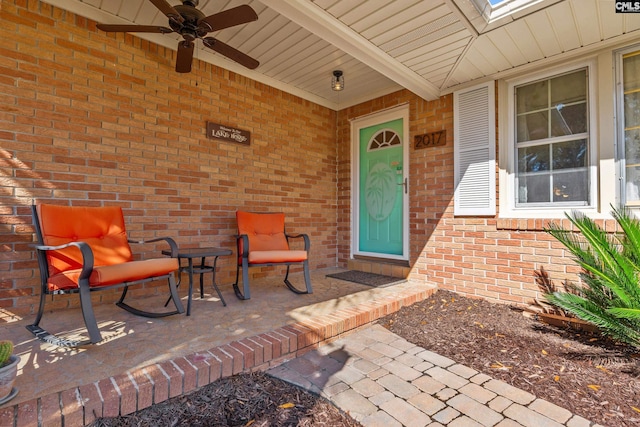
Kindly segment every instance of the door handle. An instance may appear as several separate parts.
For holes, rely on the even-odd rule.
[[[402,185],[404,188],[404,193],[407,194],[407,178],[405,178],[402,183],[398,183],[397,185]]]

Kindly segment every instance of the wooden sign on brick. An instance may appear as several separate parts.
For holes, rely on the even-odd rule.
[[[207,128],[206,133],[208,138],[213,139],[217,139],[225,141],[238,143],[246,145],[250,145],[250,137],[251,135],[249,131],[233,128],[232,127],[210,122],[207,122]]]

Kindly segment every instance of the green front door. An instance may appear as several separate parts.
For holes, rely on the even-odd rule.
[[[357,175],[357,195],[354,199],[357,205],[357,217],[354,225],[357,229],[354,254],[406,259],[406,232],[405,227],[406,185],[404,144],[405,132],[405,118],[401,117],[371,125],[365,123],[357,129],[357,156],[358,160]]]

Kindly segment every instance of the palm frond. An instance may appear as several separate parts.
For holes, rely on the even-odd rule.
[[[625,207],[620,209],[613,209],[613,215],[616,219],[623,232],[619,239],[623,248],[623,254],[633,265],[635,272],[635,281],[629,284],[627,291],[633,296],[632,302],[640,303],[640,222],[637,218],[633,217],[631,212]],[[636,306],[633,308],[640,308],[640,306]]]
[[[608,309],[608,312],[616,317],[629,320],[640,320],[640,309],[628,308],[620,308],[617,307]],[[640,322],[637,326],[640,327]]]
[[[627,251],[628,255],[633,256],[636,266],[638,266],[638,260],[640,260],[640,222],[636,218],[632,217],[628,209],[623,207],[619,209],[613,208],[612,214],[623,231],[621,242]]]
[[[557,226],[552,225],[548,232],[562,243],[573,254],[578,265],[592,275],[601,279],[605,287],[611,289],[623,303],[626,307],[631,305],[631,299],[626,284],[630,282],[637,282],[636,270],[630,262],[621,255],[618,245],[612,236],[603,230],[590,218],[581,213],[575,212],[571,215],[566,215],[581,234],[573,233],[570,236]],[[562,230],[559,234],[557,230]]]
[[[634,323],[626,321],[615,316],[599,305],[589,300],[576,295],[559,292],[544,296],[553,304],[557,304],[564,309],[573,313],[579,318],[595,325],[608,336],[636,347],[640,347],[640,331]]]
[[[582,270],[580,274],[584,286],[567,288],[577,292],[549,292],[544,296],[551,304],[599,327],[601,331],[613,338],[640,348],[640,221],[634,218],[626,208],[613,209],[612,214],[621,228],[621,233],[611,233],[604,230],[583,213],[575,212],[566,215],[577,232],[568,231],[553,223],[544,230],[557,239],[573,256],[574,260]]]

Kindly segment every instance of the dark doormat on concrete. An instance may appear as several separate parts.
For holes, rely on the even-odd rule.
[[[406,282],[406,279],[395,277],[353,270],[343,272],[330,274],[329,273],[326,277],[348,281],[374,287],[383,287]]]

